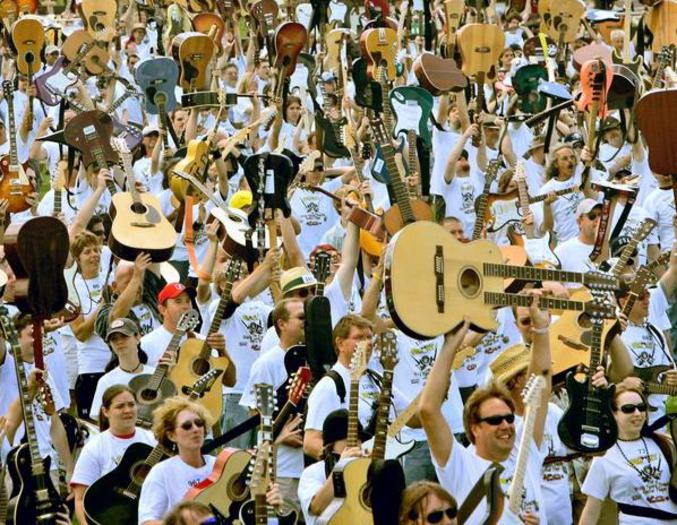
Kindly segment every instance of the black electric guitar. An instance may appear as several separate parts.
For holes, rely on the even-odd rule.
[[[7,460],[8,469],[16,495],[10,500],[7,515],[7,523],[12,525],[35,524],[56,524],[56,514],[60,509],[62,501],[50,477],[50,457],[41,458],[38,447],[33,410],[33,402],[29,396],[27,380],[21,355],[21,350],[16,329],[8,317],[0,316],[0,326],[5,338],[11,345],[25,429],[26,443],[19,445],[10,451]]]
[[[613,384],[605,389],[598,389],[592,385],[591,378],[598,366],[603,365],[607,344],[613,338],[608,336],[603,341],[604,318],[598,311],[593,309],[590,318],[591,327],[590,334],[590,364],[584,382],[576,381],[575,372],[569,372],[566,379],[566,387],[570,403],[558,425],[558,434],[563,443],[571,449],[588,453],[602,452],[610,448],[617,441],[618,431],[616,422],[612,414],[611,405],[615,390]],[[604,293],[591,288],[593,303],[599,304],[606,300]]]
[[[134,443],[127,448],[118,465],[115,469],[100,478],[87,488],[84,497],[84,508],[88,523],[95,525],[126,525],[137,523],[138,517],[138,502],[142,484],[151,468],[156,464],[169,456],[168,452],[159,444],[153,447],[144,443]],[[223,371],[219,369],[212,369],[193,383],[189,399],[195,401],[211,389],[220,375]]]
[[[152,424],[154,411],[164,400],[177,394],[176,385],[167,377],[169,370],[167,365],[159,364],[153,374],[142,374],[131,379],[128,386],[134,391],[138,407],[137,424],[148,429]],[[183,313],[178,323],[175,331],[165,351],[164,356],[171,352],[178,353],[182,337],[199,323],[199,315],[194,309]]]

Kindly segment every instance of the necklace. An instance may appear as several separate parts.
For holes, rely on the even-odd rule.
[[[130,370],[124,369],[120,363],[119,367],[120,369],[125,372],[129,374],[133,373],[139,369],[142,365],[142,363],[140,362],[132,369]]]
[[[653,467],[651,461],[647,444],[644,437],[640,437],[646,453],[643,458],[646,464],[640,471],[627,457],[620,446],[618,441],[615,443],[622,456],[628,464],[640,477],[643,483],[647,484],[653,480],[658,481],[661,475],[661,458],[659,454],[658,464],[656,468]]]

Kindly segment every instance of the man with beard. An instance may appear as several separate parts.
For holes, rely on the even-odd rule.
[[[428,377],[419,405],[419,415],[428,439],[433,461],[440,483],[461,502],[465,500],[476,482],[493,463],[500,463],[504,468],[501,477],[502,490],[506,493],[512,481],[518,449],[515,428],[515,404],[510,394],[504,387],[494,383],[477,389],[466,402],[463,415],[464,428],[471,445],[467,450],[455,441],[448,423],[443,415],[441,407],[449,385],[451,369],[456,352],[468,331],[468,321],[463,327],[454,333],[447,334],[444,345]],[[551,388],[550,366],[551,358],[548,334],[549,316],[547,311],[538,307],[538,292],[532,291],[534,297],[529,308],[533,338],[532,350],[527,375],[544,374],[547,385],[543,390],[540,407],[536,416],[533,437],[530,446],[519,517],[505,508],[500,523],[528,524],[546,523],[544,499],[540,487],[542,457],[539,450],[543,441],[545,419],[547,414],[547,402]],[[471,524],[481,523],[487,509],[483,501],[465,522]]]

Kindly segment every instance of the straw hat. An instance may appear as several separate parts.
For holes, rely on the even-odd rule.
[[[527,370],[531,357],[530,350],[523,344],[516,344],[506,349],[490,364],[490,368],[496,381],[504,385],[519,373]]]

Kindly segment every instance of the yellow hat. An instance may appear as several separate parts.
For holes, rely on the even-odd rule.
[[[505,385],[514,377],[519,373],[527,370],[531,358],[530,351],[522,344],[517,344],[506,349],[490,364],[490,368],[496,381]]]
[[[282,294],[285,295],[295,290],[316,285],[317,281],[311,272],[306,267],[293,267],[283,272],[280,278],[280,283]]]
[[[229,202],[229,206],[238,209],[242,209],[252,204],[253,200],[251,191],[241,190],[234,193],[231,198]]]

